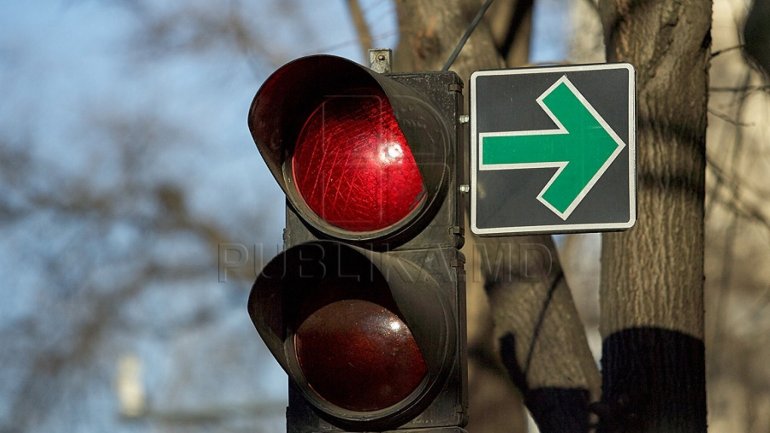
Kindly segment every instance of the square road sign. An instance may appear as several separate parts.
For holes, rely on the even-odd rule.
[[[471,230],[478,235],[497,235],[521,233],[559,233],[617,230],[631,228],[636,221],[635,112],[635,72],[631,64],[601,64],[478,71],[471,74]]]

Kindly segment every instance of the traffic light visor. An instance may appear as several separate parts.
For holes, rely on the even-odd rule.
[[[266,265],[253,286],[248,305],[251,319],[269,349],[303,394],[317,408],[336,418],[348,421],[371,421],[395,416],[404,417],[428,403],[445,381],[458,342],[450,331],[455,319],[435,280],[412,262],[331,241],[316,241],[293,246]]]
[[[256,144],[271,172],[304,222],[326,236],[349,241],[373,241],[390,239],[416,226],[437,210],[445,194],[449,168],[446,159],[450,143],[449,128],[428,98],[409,87],[348,60],[332,56],[321,55],[298,59],[282,67],[267,79],[256,95],[249,114],[249,127]]]

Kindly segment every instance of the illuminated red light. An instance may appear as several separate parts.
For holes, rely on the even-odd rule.
[[[391,311],[377,304],[362,300],[340,300],[327,305],[314,312],[300,325],[295,334],[295,348],[300,367],[309,385],[322,397],[329,402],[345,409],[364,412],[384,409],[403,400],[416,389],[423,379],[427,370],[424,358],[411,332],[403,321]]]
[[[352,95],[327,98],[308,118],[297,140],[292,159],[292,172],[297,189],[310,209],[327,222],[342,229],[357,232],[382,230],[403,220],[418,207],[425,196],[425,185],[411,149],[399,127],[388,100],[381,91],[372,89],[363,96]]]

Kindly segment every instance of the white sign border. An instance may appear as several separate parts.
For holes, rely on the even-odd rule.
[[[477,235],[492,235],[549,233],[553,234],[564,233],[621,230],[631,228],[636,222],[636,149],[635,110],[636,106],[635,95],[635,70],[632,64],[625,63],[606,64],[538,67],[514,69],[490,70],[475,71],[470,76],[470,120],[471,180],[470,184],[471,202],[471,231]],[[627,146],[629,153],[629,220],[625,222],[613,223],[590,223],[522,226],[487,228],[477,228],[476,214],[477,192],[478,155],[476,81],[479,76],[514,75],[525,75],[551,73],[561,73],[625,69],[629,74],[628,84],[629,100],[628,116],[629,134]]]

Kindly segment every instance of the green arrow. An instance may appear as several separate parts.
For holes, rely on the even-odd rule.
[[[549,130],[480,133],[481,170],[497,170],[547,168],[559,168],[538,195],[537,199],[565,221],[626,145],[569,80],[565,75],[558,80],[536,100],[558,128]]]

